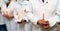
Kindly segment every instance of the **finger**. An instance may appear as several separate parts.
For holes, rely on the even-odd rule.
[[[21,22],[26,22],[26,20],[21,20]]]
[[[18,21],[17,23],[19,23],[19,24],[23,22]]]

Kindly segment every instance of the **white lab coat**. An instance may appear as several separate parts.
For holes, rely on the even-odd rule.
[[[21,9],[19,8],[13,12],[16,12],[14,14],[16,21],[17,22],[22,20],[23,19],[27,20],[27,23],[23,24],[18,24],[19,26],[19,30],[22,31],[31,31],[31,27],[30,23],[29,23],[24,11],[25,6],[28,6],[25,4],[29,2],[25,1],[21,1],[23,2],[18,1],[20,2],[17,1],[19,5],[21,5]],[[18,16],[17,14],[18,12]]]
[[[4,1],[0,0],[0,8],[1,6],[0,13],[0,25],[4,25],[5,24],[4,21],[1,10],[2,8],[3,2]]]
[[[32,31],[49,31],[49,30],[53,31],[57,31],[57,29],[54,25],[57,23],[55,22],[60,22],[59,20],[60,18],[60,4],[59,0],[46,0],[43,4],[42,0],[29,0],[29,2],[28,6],[25,7],[26,15],[32,24]],[[51,29],[46,29],[46,30],[41,28],[41,26],[37,25],[37,22],[38,20],[43,18],[43,12],[44,14],[44,19],[48,20],[50,25]],[[48,1],[48,2],[47,3],[47,1]],[[52,27],[53,27],[53,28],[52,29]]]
[[[5,21],[7,27],[7,31],[18,31],[18,24],[16,23],[14,18],[9,20],[10,19],[8,19],[4,17],[4,21]],[[7,7],[5,3],[4,2],[4,6],[2,8],[2,16],[4,14],[4,10],[7,8],[11,9],[11,11],[9,13],[13,12],[14,15],[14,9],[15,11],[14,7],[18,6],[17,3],[16,3],[13,1],[11,1],[11,2],[8,7]]]

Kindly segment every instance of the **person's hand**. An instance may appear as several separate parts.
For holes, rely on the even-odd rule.
[[[22,19],[23,20],[16,22],[19,24],[25,24],[26,22],[26,20]]]
[[[11,11],[8,7],[4,12],[3,16],[7,18],[7,19],[11,19],[15,17],[14,16],[12,12],[10,15],[8,13]]]
[[[7,13],[3,14],[4,17],[9,19],[9,17]]]
[[[11,19],[15,17],[13,15],[9,16],[7,13],[2,15],[4,16],[4,17],[8,19]]]
[[[38,26],[39,24],[42,28],[47,29],[49,28],[49,21],[47,20],[40,19],[42,20],[38,20],[37,24],[38,22]]]

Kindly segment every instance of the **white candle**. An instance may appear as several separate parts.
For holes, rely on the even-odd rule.
[[[44,19],[44,12],[43,14],[43,21]]]

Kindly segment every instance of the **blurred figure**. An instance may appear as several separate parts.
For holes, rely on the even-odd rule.
[[[60,22],[59,19],[60,21],[59,17],[60,19],[60,0],[29,0],[28,6],[27,7],[25,3],[25,7],[26,6],[24,11],[26,12],[26,16],[28,17],[28,21],[29,19],[32,24],[32,31],[57,31],[57,27],[55,26],[56,22]],[[30,29],[30,31],[31,31],[31,30]]]
[[[5,22],[3,18],[2,12],[1,8],[2,10],[3,0],[0,0],[0,30],[3,31],[7,31]]]
[[[4,6],[2,8],[2,14],[4,17],[5,22],[7,27],[7,31],[18,31],[18,26],[16,22],[15,23],[14,13],[15,7],[17,10],[18,5],[15,1],[9,0],[3,0],[4,2]]]
[[[24,9],[28,2],[29,1],[23,0],[17,0],[16,2],[21,6],[21,10],[20,7],[16,10],[15,8],[14,12],[15,10],[14,16],[16,20],[14,20],[18,23],[19,27],[18,25],[20,31],[31,31],[30,23],[29,23],[25,14]]]

